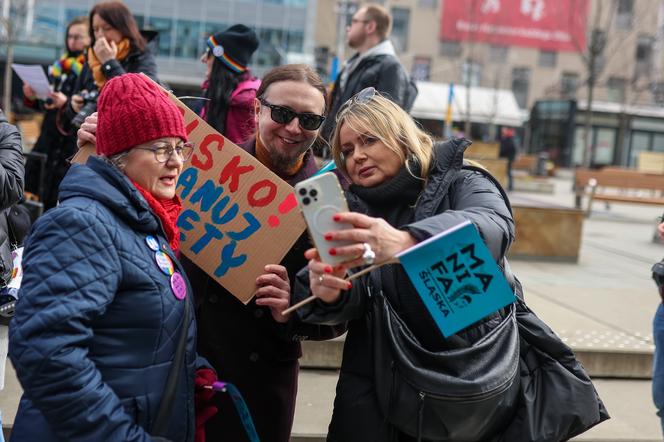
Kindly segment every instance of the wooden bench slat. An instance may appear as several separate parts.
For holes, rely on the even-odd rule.
[[[664,205],[664,199],[661,195],[664,190],[664,174],[643,173],[635,170],[613,167],[607,167],[599,170],[577,169],[575,176],[575,187],[577,204],[580,208],[581,197],[584,193],[589,195],[588,208],[587,213],[590,213],[593,199],[623,203],[645,204],[652,205]],[[649,191],[645,196],[643,191]]]
[[[595,194],[593,198],[594,200],[598,200],[614,202],[629,203],[643,204],[654,205],[659,205],[664,206],[664,198],[654,198],[632,197],[627,196],[615,195]]]

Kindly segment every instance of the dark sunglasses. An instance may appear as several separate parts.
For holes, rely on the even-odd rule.
[[[336,118],[336,122],[338,122],[343,113],[355,104],[365,104],[369,102],[376,94],[376,89],[373,87],[368,87],[363,89],[359,92],[346,101],[340,108],[337,114]]]
[[[317,130],[322,124],[326,117],[324,116],[312,113],[298,113],[286,107],[272,104],[261,98],[259,100],[262,105],[271,109],[271,119],[278,124],[288,124],[297,116],[299,126],[303,129],[311,131]]]

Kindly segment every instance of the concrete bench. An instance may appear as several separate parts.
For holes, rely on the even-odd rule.
[[[590,216],[593,200],[612,202],[664,206],[664,196],[662,192],[664,188],[664,174],[646,173],[634,170],[614,167],[607,167],[602,169],[593,170],[580,168],[576,170],[574,183],[575,197],[575,207],[581,208],[582,197],[587,195],[588,199],[586,214]]]
[[[515,159],[512,164],[513,170],[525,171],[529,174],[535,174],[537,165],[537,156],[533,154],[519,154]]]
[[[480,161],[484,159],[495,159],[499,158],[500,144],[495,142],[491,143],[480,142],[474,141],[466,150],[463,157],[476,159]]]
[[[534,200],[513,196],[511,199],[516,230],[516,238],[508,254],[509,258],[542,260],[562,262],[578,262],[581,244],[584,216],[583,211],[574,208],[547,204]]]

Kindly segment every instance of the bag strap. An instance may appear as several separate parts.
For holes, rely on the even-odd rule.
[[[513,216],[513,210],[508,196],[505,190],[498,180],[488,171],[483,168],[466,163],[464,163],[462,167],[464,169],[471,170],[482,173],[486,177],[494,184],[499,191],[511,215]],[[504,273],[509,285],[514,289],[518,299],[524,301],[522,291],[520,294],[517,288],[517,281],[512,271],[506,256],[502,259],[502,266]]]
[[[183,324],[174,358],[169,371],[164,392],[161,399],[156,417],[152,424],[151,434],[157,436],[166,434],[169,426],[179,377],[185,358],[185,348],[190,316],[190,303],[189,296],[185,300],[185,307]]]

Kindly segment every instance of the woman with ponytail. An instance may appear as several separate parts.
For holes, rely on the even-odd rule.
[[[200,112],[201,117],[207,121],[212,127],[234,143],[239,144],[247,141],[253,136],[255,129],[254,104],[256,92],[261,84],[259,80],[252,76],[247,66],[252,55],[258,47],[259,41],[254,31],[242,24],[236,24],[221,32],[211,35],[207,40],[205,53],[201,56],[201,62],[207,65],[206,79],[203,85],[204,96],[209,100]]]

